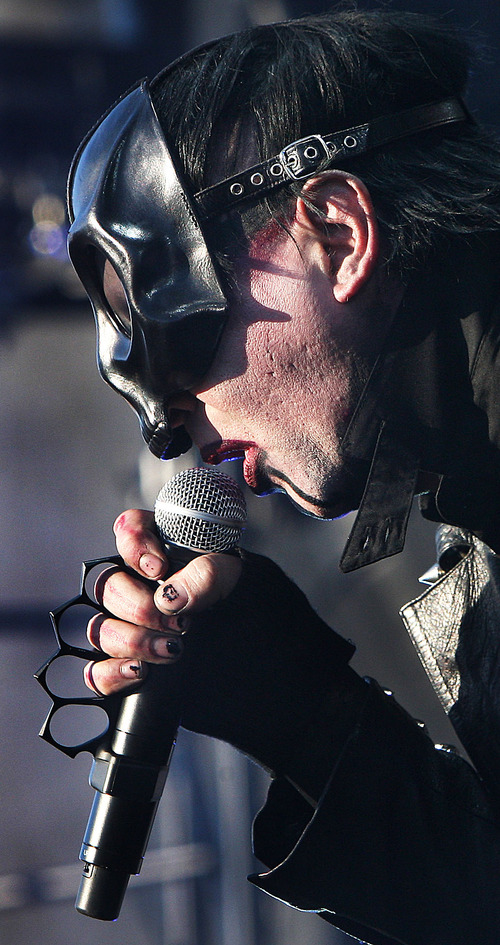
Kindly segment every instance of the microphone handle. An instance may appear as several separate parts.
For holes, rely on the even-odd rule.
[[[104,920],[113,920],[118,917],[130,877],[140,872],[158,806],[167,777],[180,723],[181,711],[180,690],[174,686],[179,667],[149,664],[147,676],[139,690],[122,698],[114,723],[106,733],[101,746],[95,752],[89,779],[91,786],[96,790],[79,856],[85,865],[75,903],[76,910],[86,916]],[[163,534],[161,538],[173,572],[193,559],[199,552],[173,544]]]
[[[181,688],[176,684],[181,667],[174,665],[168,667],[150,664],[146,679],[138,691],[123,697],[119,706],[115,723],[111,724],[95,754],[90,776],[90,784],[96,791],[80,853],[84,866],[75,906],[80,913],[102,920],[113,920],[118,917],[130,877],[140,871],[156,812],[166,780],[181,718]],[[160,536],[174,571],[198,555],[210,550],[211,544],[197,550],[172,542],[158,525]],[[232,524],[231,542],[235,540],[233,519],[228,513],[226,524]],[[193,517],[205,521],[205,512],[197,509]],[[189,516],[191,507],[188,501],[184,513]],[[225,551],[230,554],[234,544],[229,544]],[[213,490],[213,473],[208,478]],[[220,525],[220,517],[215,516],[214,523]],[[227,499],[227,489],[222,497]],[[202,470],[190,470],[197,474]]]
[[[96,752],[90,775],[90,784],[96,791],[80,853],[84,868],[75,906],[80,913],[102,920],[113,920],[118,917],[130,876],[139,872],[167,775],[176,739],[181,712],[180,697],[172,695],[173,668],[151,664],[141,690],[123,697],[115,725]]]

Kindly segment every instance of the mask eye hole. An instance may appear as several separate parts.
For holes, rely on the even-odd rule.
[[[122,283],[114,268],[108,259],[104,259],[102,278],[103,291],[111,317],[115,322],[118,329],[130,339],[132,334],[132,326],[129,306],[126,294]]]

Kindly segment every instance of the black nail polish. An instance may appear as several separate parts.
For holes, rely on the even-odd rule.
[[[175,601],[179,596],[177,591],[172,584],[166,584],[163,588],[162,593],[163,597],[170,601]]]
[[[180,654],[181,650],[181,646],[178,640],[168,640],[166,646],[167,644],[167,649],[168,653],[172,655],[176,655]]]

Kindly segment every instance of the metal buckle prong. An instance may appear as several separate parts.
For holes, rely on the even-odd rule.
[[[279,158],[286,176],[293,180],[297,180],[307,176],[326,159],[330,157],[330,151],[323,137],[319,135],[311,135],[287,145],[280,153]]]

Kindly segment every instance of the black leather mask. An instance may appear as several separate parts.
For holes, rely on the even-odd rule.
[[[165,459],[184,451],[191,443],[183,430],[172,439],[168,421],[168,400],[175,391],[188,389],[210,368],[227,315],[227,303],[191,201],[167,145],[156,116],[144,82],[123,97],[83,142],[73,162],[69,181],[68,200],[72,222],[69,235],[69,254],[94,308],[98,334],[98,365],[103,378],[125,398],[139,415],[143,436],[154,454]],[[104,266],[111,266],[122,284],[123,305],[119,309],[104,292]]]

